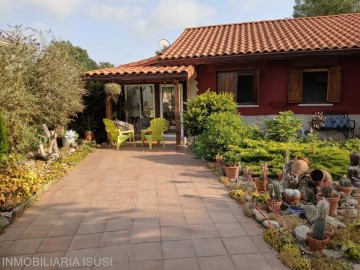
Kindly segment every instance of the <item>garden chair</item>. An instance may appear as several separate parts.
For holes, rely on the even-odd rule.
[[[150,121],[150,127],[146,129],[141,131],[141,135],[142,145],[143,147],[144,145],[145,138],[148,142],[150,151],[152,148],[152,142],[153,140],[157,141],[157,145],[158,144],[162,143],[165,149],[165,145],[163,137],[163,132],[167,130],[168,126],[167,120],[164,118],[156,118]]]
[[[105,129],[108,134],[109,144],[109,148],[111,147],[112,143],[114,143],[115,142],[117,146],[117,150],[119,150],[121,144],[124,142],[128,139],[133,140],[134,144],[135,143],[134,136],[134,132],[133,130],[123,131],[119,128],[115,128],[115,124],[112,120],[106,119],[104,117],[103,121],[105,125]]]

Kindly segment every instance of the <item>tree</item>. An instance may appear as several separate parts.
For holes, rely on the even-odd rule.
[[[100,61],[98,65],[98,67],[99,69],[104,68],[111,68],[115,66],[109,62],[102,62]]]
[[[358,12],[360,11],[360,0],[295,0],[293,15],[294,18],[300,17],[317,16],[331,15],[351,13]]]

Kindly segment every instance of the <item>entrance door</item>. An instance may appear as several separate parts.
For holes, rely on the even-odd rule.
[[[165,118],[169,123],[169,129],[167,133],[169,135],[175,136],[175,128],[176,130],[175,123],[175,90],[174,85],[163,85],[161,86],[160,105],[161,113],[161,117]]]

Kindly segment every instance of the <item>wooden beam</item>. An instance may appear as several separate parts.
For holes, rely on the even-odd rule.
[[[175,115],[176,133],[176,145],[181,145],[181,94],[179,81],[175,80],[174,79],[175,95]]]
[[[112,106],[111,99],[109,95],[109,94],[106,93],[105,96],[105,101],[106,117],[108,119],[112,119],[112,114],[113,114],[112,110]]]

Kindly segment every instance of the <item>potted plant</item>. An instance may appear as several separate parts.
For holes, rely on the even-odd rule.
[[[337,190],[342,192],[345,193],[345,197],[348,199],[353,189],[353,187],[350,179],[348,178],[344,175],[339,181],[339,183],[340,184],[336,185]]]
[[[219,168],[223,166],[224,164],[223,156],[220,154],[216,154],[215,159],[216,163],[215,163],[217,168]]]
[[[255,182],[256,186],[258,192],[266,192],[267,190],[268,183],[269,181],[268,176],[269,172],[268,169],[268,165],[265,161],[265,163],[261,163],[260,165],[262,173],[263,174],[259,177],[255,178]]]
[[[62,142],[63,146],[64,147],[72,145],[74,145],[76,140],[79,136],[76,132],[72,130],[70,130],[66,131],[66,132],[62,138]]]
[[[291,205],[292,204],[297,203],[299,202],[301,198],[301,194],[299,190],[295,189],[285,189],[284,194],[284,198],[286,202],[287,203]]]
[[[118,96],[119,96],[121,92],[121,88],[119,84],[115,83],[107,83],[104,88],[106,93],[110,95],[110,96],[114,101],[117,105],[118,100]]]
[[[240,169],[240,164],[241,158],[239,154],[233,151],[229,151],[224,153],[223,158],[225,166],[225,169],[226,177],[231,178],[238,178],[239,173]]]
[[[280,185],[278,181],[274,181],[273,183],[269,184],[268,189],[269,198],[266,202],[267,205],[270,212],[277,213],[279,213],[280,208],[282,203],[281,196],[281,192]]]
[[[317,207],[317,217],[312,227],[312,231],[308,233],[306,239],[308,243],[309,248],[313,251],[320,251],[325,248],[329,240],[329,236],[326,233],[326,217],[328,213],[329,209],[329,204],[326,200],[322,200],[318,202]]]
[[[329,203],[329,215],[331,216],[335,216],[337,215],[337,211],[338,203],[340,199],[340,196],[337,191],[336,191],[331,187],[333,186],[320,186],[320,193],[319,191],[316,195],[316,197],[319,203],[321,201],[324,199]]]
[[[82,129],[84,133],[85,139],[85,140],[89,141],[93,141],[94,139],[94,132],[97,128],[97,121],[94,121],[92,117],[89,115],[87,115],[82,117]]]

